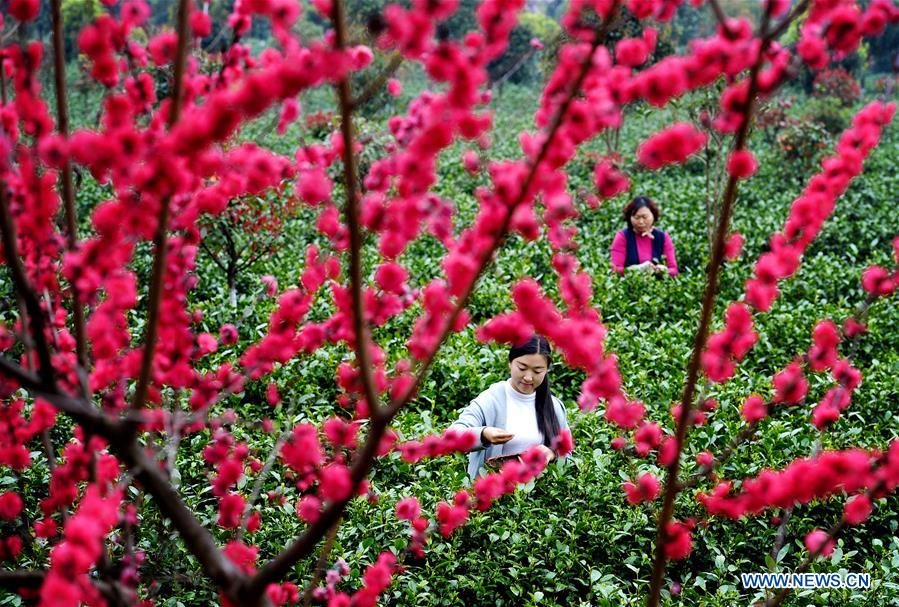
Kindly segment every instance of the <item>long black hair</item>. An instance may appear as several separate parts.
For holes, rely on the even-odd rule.
[[[547,367],[547,373],[544,377],[543,382],[535,389],[535,401],[537,425],[543,436],[543,441],[545,445],[551,448],[554,440],[560,432],[560,426],[552,399],[548,369],[550,364],[552,351],[549,343],[543,336],[533,335],[530,339],[521,345],[513,347],[509,350],[508,357],[510,363],[517,357],[532,354],[540,354],[546,359]]]

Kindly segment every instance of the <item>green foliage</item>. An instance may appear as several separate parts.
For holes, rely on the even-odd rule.
[[[490,63],[488,69],[492,82],[501,80],[516,83],[535,83],[541,75],[539,67],[538,55],[541,51],[531,45],[531,40],[535,38],[545,47],[554,43],[558,38],[561,29],[557,22],[542,14],[531,12],[524,12],[520,14],[518,24],[511,33],[508,47],[502,56]]]
[[[847,108],[843,107],[829,99],[812,99],[807,104],[805,117],[809,122],[820,126],[832,137],[837,136],[848,127],[853,113]]]
[[[70,58],[78,55],[77,41],[78,33],[104,11],[99,0],[63,0],[60,8],[62,20],[65,56]]]

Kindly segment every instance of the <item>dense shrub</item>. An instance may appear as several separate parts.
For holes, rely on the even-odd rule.
[[[837,102],[844,107],[849,107],[858,102],[861,94],[860,87],[857,81],[849,72],[842,68],[821,71],[814,79],[813,96],[827,99],[830,103]]]

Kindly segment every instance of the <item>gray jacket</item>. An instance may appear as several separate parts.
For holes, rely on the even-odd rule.
[[[451,425],[450,429],[475,433],[478,438],[476,445],[468,454],[469,460],[468,473],[473,481],[485,467],[486,459],[502,456],[503,445],[486,444],[481,439],[482,430],[486,427],[506,428],[506,404],[505,385],[508,379],[495,383],[476,397],[460,414],[459,418]],[[569,428],[565,409],[560,400],[553,396],[553,402],[560,429]]]

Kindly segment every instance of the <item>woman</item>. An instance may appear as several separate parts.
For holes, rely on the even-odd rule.
[[[476,397],[462,412],[459,418],[450,428],[461,431],[476,432],[480,439],[469,455],[468,474],[474,480],[488,462],[517,455],[536,445],[544,452],[549,460],[555,458],[554,442],[560,431],[568,427],[565,410],[560,400],[551,395],[548,374],[551,352],[549,344],[545,338],[534,335],[523,345],[511,348],[508,355],[510,372],[510,379],[495,383]]]
[[[623,213],[627,227],[616,234],[611,247],[611,260],[614,268],[620,275],[626,269],[640,270],[656,273],[666,272],[672,276],[679,274],[673,244],[668,234],[654,227],[659,217],[659,209],[652,200],[644,196],[637,196],[625,206]],[[664,256],[665,264],[661,263]]]

